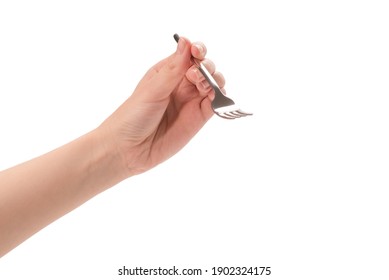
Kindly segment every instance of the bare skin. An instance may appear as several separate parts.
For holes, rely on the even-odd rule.
[[[215,65],[209,60],[205,59],[206,47],[201,43],[193,43],[182,37],[178,44],[176,52],[153,66],[144,76],[131,96],[110,116],[98,127],[75,140],[55,150],[9,169],[0,172],[0,256],[4,255],[41,229],[103,191],[132,176],[145,172],[169,158],[182,149],[213,115],[210,103],[213,97],[211,89],[191,61],[191,56],[202,60],[221,88],[225,82],[223,76],[215,70]]]

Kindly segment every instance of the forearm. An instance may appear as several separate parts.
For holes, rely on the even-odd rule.
[[[0,173],[0,257],[4,254],[47,225],[80,205],[92,197],[124,179],[128,176],[120,157],[115,150],[114,143],[109,143],[99,131],[95,130],[49,153],[9,169]]]

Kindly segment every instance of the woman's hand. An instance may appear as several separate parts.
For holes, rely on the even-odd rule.
[[[153,167],[167,159],[180,150],[201,128],[212,117],[211,101],[213,94],[212,89],[191,60],[192,56],[198,60],[202,60],[207,69],[213,76],[222,89],[225,82],[222,74],[215,72],[215,65],[209,60],[204,59],[206,52],[206,47],[201,43],[191,43],[186,39],[181,37],[175,53],[155,65],[150,69],[139,83],[131,97],[110,116],[98,129],[104,134],[104,138],[114,147],[119,154],[130,176],[141,173]]]

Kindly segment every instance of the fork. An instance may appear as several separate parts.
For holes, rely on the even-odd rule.
[[[192,57],[192,60],[204,77],[208,82],[214,91],[215,93],[215,97],[211,103],[211,107],[215,114],[222,118],[227,119],[234,119],[247,116],[253,115],[252,113],[248,113],[243,111],[237,107],[234,101],[223,94],[217,83],[209,72],[206,68],[201,62],[196,59]],[[178,43],[180,37],[177,33],[173,36],[177,43]]]

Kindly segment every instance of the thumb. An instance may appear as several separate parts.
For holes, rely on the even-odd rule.
[[[191,43],[185,38],[181,37],[177,46],[176,52],[153,66],[146,74],[138,86],[138,90],[141,90],[141,95],[149,101],[158,101],[167,98],[180,82],[191,65]]]

